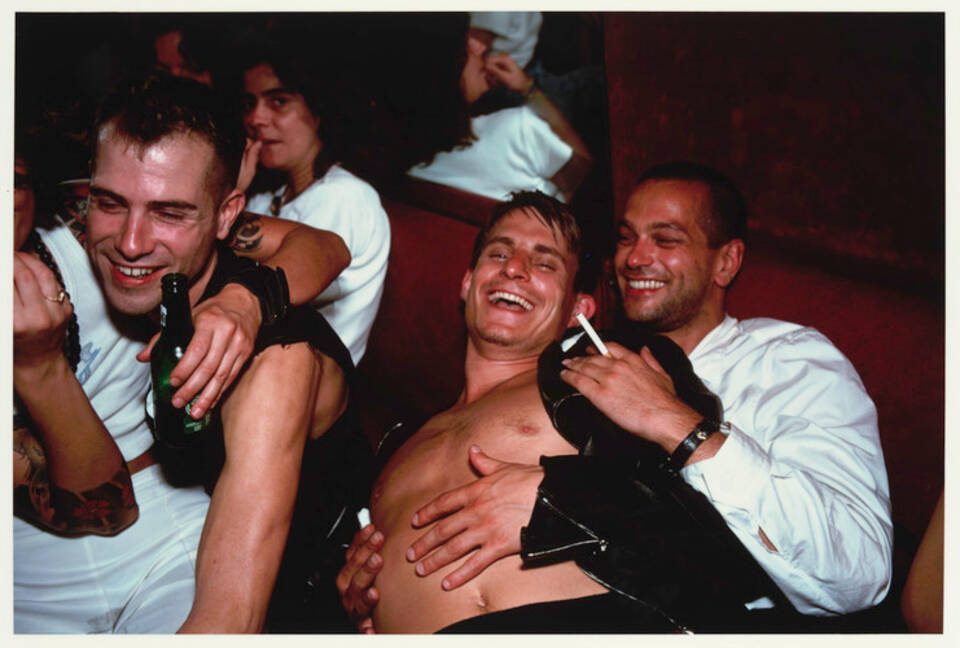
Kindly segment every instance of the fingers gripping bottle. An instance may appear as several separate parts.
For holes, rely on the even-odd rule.
[[[173,395],[178,390],[170,385],[170,375],[184,353],[193,335],[193,328],[186,276],[180,273],[171,273],[162,277],[162,301],[160,307],[161,333],[151,353],[151,365],[154,418],[154,436],[158,442],[171,447],[184,447],[192,444],[210,424],[211,418],[209,412],[199,419],[194,419],[189,415],[192,402],[181,408],[174,407],[171,402]]]

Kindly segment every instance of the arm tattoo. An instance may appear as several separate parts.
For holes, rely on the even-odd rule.
[[[137,517],[137,508],[129,472],[125,462],[107,482],[88,490],[78,493],[61,488],[50,481],[45,453],[42,445],[25,425],[15,425],[13,440],[15,469],[14,498],[14,512],[16,516],[42,528],[61,535],[72,536],[91,534],[102,535],[115,535],[130,525]]]
[[[230,247],[239,254],[248,254],[253,252],[260,246],[263,237],[261,231],[261,219],[259,215],[248,212],[244,212],[238,217],[233,229],[232,236],[230,242]]]

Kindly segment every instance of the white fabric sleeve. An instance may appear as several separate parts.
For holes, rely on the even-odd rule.
[[[687,466],[682,472],[684,479],[710,499],[739,538],[802,613],[826,615],[852,612],[881,602],[889,587],[892,568],[892,530],[888,485],[878,433],[876,411],[852,365],[829,341],[813,329],[805,329],[771,342],[757,361],[741,368],[750,378],[736,403],[725,403],[732,428],[716,456]],[[762,529],[777,551],[766,548],[757,530]]]
[[[536,176],[549,180],[563,167],[572,156],[573,148],[553,132],[548,123],[536,115],[528,106],[524,106],[522,112],[521,126],[517,140],[521,146],[521,153]]]

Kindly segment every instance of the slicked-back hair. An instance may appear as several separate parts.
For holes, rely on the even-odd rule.
[[[95,165],[99,134],[108,123],[115,128],[118,135],[144,146],[150,146],[171,135],[193,135],[201,138],[213,146],[215,166],[208,181],[216,192],[214,204],[219,204],[235,188],[245,144],[244,131],[237,107],[230,101],[206,86],[191,79],[152,74],[142,78],[122,83],[104,99],[95,118],[92,142],[92,160]]]
[[[685,161],[674,161],[653,166],[641,174],[636,183],[637,188],[647,181],[676,180],[699,183],[707,188],[711,197],[711,208],[704,222],[700,223],[707,236],[709,246],[715,249],[734,239],[745,239],[747,232],[747,206],[740,191],[732,180],[714,168],[700,163]]]
[[[577,261],[577,273],[574,279],[574,290],[581,291],[587,288],[581,285],[584,273],[580,271],[584,262],[581,257],[582,241],[582,231],[573,213],[567,205],[539,191],[522,191],[513,193],[508,201],[498,203],[494,208],[490,218],[477,234],[474,245],[471,260],[471,268],[475,268],[493,228],[508,214],[518,209],[534,216],[544,224],[560,234],[561,238]]]

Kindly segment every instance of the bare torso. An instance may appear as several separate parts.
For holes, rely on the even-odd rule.
[[[440,584],[443,577],[453,571],[465,558],[426,577],[416,576],[413,564],[405,559],[406,550],[426,529],[414,529],[410,522],[414,512],[439,494],[477,479],[468,462],[468,448],[475,443],[487,454],[502,461],[537,464],[541,455],[573,454],[576,450],[553,429],[541,403],[532,371],[504,383],[471,404],[457,406],[433,418],[393,455],[374,486],[371,518],[387,539],[381,552],[385,563],[375,582],[380,592],[380,601],[374,609],[374,625],[377,632],[431,633],[459,620],[528,603],[572,598],[606,592],[604,588],[584,575],[572,561],[534,569],[523,569],[519,556],[513,555],[499,560],[462,587],[445,593]]]

